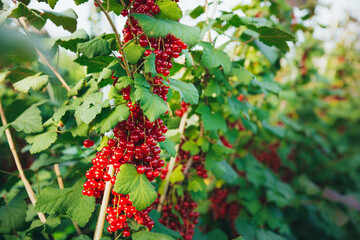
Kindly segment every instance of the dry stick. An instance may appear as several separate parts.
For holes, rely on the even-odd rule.
[[[66,82],[62,77],[58,71],[49,63],[45,57],[38,48],[34,46],[35,49],[37,53],[42,60],[51,70],[59,80],[64,87],[67,91],[70,91],[70,88]],[[63,189],[64,187],[63,180],[61,176],[60,168],[58,163],[54,164],[54,170],[57,177],[58,184],[60,189]],[[27,25],[23,17],[20,17],[19,20],[20,24],[22,25],[26,33],[30,36],[30,33]],[[73,224],[78,235],[81,235],[82,233],[78,225],[72,220],[71,220]]]
[[[169,186],[170,176],[173,171],[176,160],[176,158],[178,154],[180,146],[180,144],[177,144],[175,147],[176,153],[175,157],[171,157],[169,164],[168,171],[168,172],[166,175],[165,183],[163,191],[163,193],[160,198],[159,204],[157,209],[160,213],[161,212],[163,204],[163,203],[165,200],[167,193],[168,188]],[[181,119],[180,125],[179,126],[179,130],[181,138],[182,138],[185,128],[186,120],[188,115],[188,111],[186,112],[185,112]]]
[[[191,157],[186,164],[183,174],[185,177],[187,175],[192,165],[193,161],[193,157]]]
[[[115,34],[115,37],[117,42],[119,46],[119,48],[123,57],[124,62],[125,66],[125,69],[127,73],[128,77],[131,77],[131,73],[127,59],[124,52],[122,42],[121,44],[120,36],[113,22],[108,13],[105,9],[102,4],[99,0],[95,0],[98,5],[103,13],[104,13],[110,24]]]
[[[104,224],[105,220],[106,210],[107,209],[112,186],[111,181],[108,181],[106,184],[104,192],[101,206],[100,211],[98,218],[94,236],[94,240],[99,240],[102,236]],[[112,177],[114,173],[114,169],[113,165],[110,165],[108,172],[108,174]]]
[[[58,183],[60,189],[63,189],[64,187],[63,180],[61,176],[60,167],[59,169],[59,164],[54,164],[54,170],[56,174]]]
[[[28,195],[33,205],[35,206],[36,200],[37,202],[36,197],[34,192],[23,171],[18,154],[17,153],[13,139],[11,135],[10,129],[6,129],[5,131],[9,146],[13,156],[22,181],[24,185]],[[1,98],[0,101],[0,113],[3,126],[7,125],[7,121],[4,112],[3,107],[2,109]],[[46,218],[44,214],[40,212],[37,212],[39,219],[44,223],[46,222]]]

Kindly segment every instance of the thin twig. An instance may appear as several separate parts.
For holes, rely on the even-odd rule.
[[[23,171],[18,154],[17,153],[13,139],[9,128],[8,127],[5,131],[8,143],[13,156],[22,181],[24,185],[28,195],[34,207],[37,200],[34,192]],[[0,101],[0,113],[3,126],[7,125],[7,121],[4,112],[3,107],[2,109],[1,98]],[[44,214],[40,212],[37,212],[39,219],[44,223],[46,222],[46,218]]]
[[[193,158],[191,157],[186,164],[183,174],[185,177],[187,175],[191,167],[193,162]]]
[[[105,220],[106,210],[107,209],[110,195],[112,186],[111,181],[108,181],[106,184],[104,192],[101,206],[100,211],[98,218],[94,236],[94,240],[99,240],[102,236],[104,224]],[[114,168],[111,164],[108,171],[108,174],[112,177],[114,173]]]
[[[175,164],[178,153],[179,152],[180,144],[177,144],[175,147],[176,153],[175,157],[171,157],[169,164],[168,171],[168,172],[165,179],[165,183],[163,191],[163,193],[160,198],[159,204],[157,209],[160,213],[161,212],[164,200],[165,200],[169,186],[170,176],[172,174]],[[188,109],[183,115],[180,122],[179,129],[180,135],[182,139],[184,133],[186,122],[186,121],[188,114]]]
[[[104,13],[110,24],[115,34],[115,37],[117,42],[119,46],[119,48],[123,57],[124,62],[125,66],[125,69],[127,73],[128,77],[131,77],[131,73],[127,59],[124,50],[123,52],[123,47],[120,38],[120,36],[112,20],[107,12],[99,0],[95,0],[98,5],[103,13]]]
[[[63,180],[61,176],[60,167],[59,169],[59,164],[54,164],[54,170],[56,174],[58,183],[60,189],[63,189],[64,187]]]

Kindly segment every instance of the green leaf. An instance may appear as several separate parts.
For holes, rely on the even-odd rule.
[[[127,76],[122,76],[124,77],[120,77],[115,85],[116,90],[120,91],[124,88],[128,87],[133,81],[132,79]]]
[[[159,14],[156,16],[163,19],[167,19],[177,21],[181,19],[182,17],[182,12],[178,5],[175,1],[169,0],[160,0],[155,3],[159,6],[160,10]]]
[[[183,181],[184,180],[184,176],[182,170],[183,165],[181,164],[179,164],[173,171],[170,176],[170,181],[172,184]]]
[[[134,220],[130,218],[128,218],[126,222],[127,222],[129,227],[130,227],[130,229],[137,231],[144,231],[149,230],[146,227],[140,224]]]
[[[9,124],[5,125],[0,127],[0,138],[1,138],[6,129],[11,125]]]
[[[230,59],[230,58],[227,54],[220,50],[215,49],[211,44],[202,42],[200,45],[204,47],[203,54],[201,59],[201,63],[208,69],[215,68],[222,66],[225,74],[229,74],[231,70],[232,65]]]
[[[134,42],[131,42],[130,44],[126,46],[123,50],[125,55],[127,59],[130,64],[134,64],[138,63],[138,62],[141,58],[142,57],[144,52],[145,52],[145,48],[142,47],[138,45]]]
[[[182,145],[181,149],[183,149],[185,151],[189,151],[191,155],[195,155],[199,153],[200,151],[199,147],[198,147],[194,141],[187,141]]]
[[[203,6],[197,6],[196,8],[192,10],[189,14],[191,18],[195,19],[201,15],[201,14],[205,13],[205,7]]]
[[[29,9],[26,5],[22,3],[18,3],[17,7],[12,10],[10,17],[16,18],[25,17],[30,23],[31,21],[31,25],[35,27],[36,29],[41,30],[41,28],[45,25],[46,21],[47,20],[42,17],[44,16],[40,16],[40,12],[38,11],[33,10]]]
[[[235,65],[237,66],[233,66],[232,70],[232,74],[242,83],[246,84],[246,85],[250,83],[254,78],[254,76],[243,67],[239,65]]]
[[[161,148],[162,149],[167,151],[170,155],[170,156],[175,157],[176,155],[175,143],[169,139],[164,140],[166,141],[160,142],[159,143],[159,144]]]
[[[226,181],[227,183],[232,184],[237,180],[238,176],[237,172],[224,160],[220,161],[211,161],[212,160],[207,158],[206,161],[206,169],[211,171],[218,179],[222,179]],[[209,159],[211,162],[209,164]]]
[[[114,57],[106,56],[98,56],[90,59],[85,57],[86,56],[82,56],[78,58],[73,61],[83,66],[87,66],[87,73],[93,73],[100,72],[105,68],[112,62],[113,58]]]
[[[110,79],[110,80],[112,84],[114,80],[109,78],[113,75],[113,71],[110,68],[114,66],[114,65],[119,62],[117,60],[113,60],[107,67],[102,70],[99,76],[97,81],[98,83],[103,80],[106,79]],[[122,68],[121,65],[120,67]]]
[[[80,89],[81,90],[85,85],[85,79],[82,79],[78,81],[70,90],[67,94],[68,97],[77,96]]]
[[[249,118],[248,109],[246,105],[242,102],[240,102],[235,96],[231,96],[233,97],[228,98],[228,104],[231,110],[234,115],[239,117],[243,115],[244,115],[248,118]]]
[[[271,47],[265,44],[257,39],[254,42],[254,44],[262,53],[270,62],[271,64],[275,64],[277,59],[279,58],[280,50],[274,47]]]
[[[111,70],[114,71],[113,76],[118,77],[126,76],[127,74],[125,69],[121,66],[119,62],[117,62],[117,63],[110,67],[107,67]]]
[[[105,40],[101,38],[96,38],[84,43],[80,43],[76,46],[78,46],[78,51],[88,58],[93,58],[97,56],[106,56],[110,54],[111,52],[110,46],[108,42],[108,41]]]
[[[81,227],[85,227],[86,223],[89,221],[92,214],[95,209],[95,199],[91,197],[85,196],[82,193],[82,189],[74,191],[70,194],[69,195],[65,203],[67,208],[66,213],[73,220]]]
[[[51,8],[54,9],[55,5],[57,4],[58,0],[48,0],[48,3]]]
[[[37,158],[36,159],[33,163],[30,168],[31,169],[35,171],[37,171],[41,168],[49,166],[54,164],[57,163],[61,162],[62,160],[56,157],[52,157],[45,153],[43,153]]]
[[[109,12],[111,12],[111,11],[115,13],[115,14],[119,16],[121,14],[121,10],[125,9],[124,8],[124,7],[121,2],[120,0],[111,0],[107,1],[103,1],[102,3],[105,9],[109,9]],[[107,3],[109,2],[109,8],[107,4]]]
[[[139,23],[148,37],[154,37],[167,36],[168,34],[172,34],[176,37],[179,38],[184,42],[190,45],[196,44],[200,39],[200,29],[197,27],[192,27],[181,24],[179,22],[163,19],[156,19],[152,17],[141,14],[133,14],[132,16],[139,21]]]
[[[255,226],[251,225],[249,220],[244,219],[240,217],[238,217],[235,221],[235,227],[238,233],[239,233],[247,240],[255,240],[257,239],[255,233],[256,235],[256,230]]]
[[[284,138],[285,134],[285,128],[283,127],[277,126],[273,126],[269,124],[265,121],[263,121],[262,124],[263,128],[272,133],[281,138]]]
[[[222,231],[219,229],[215,229],[211,231],[206,234],[206,238],[209,240],[228,240],[228,238],[226,234]]]
[[[67,11],[60,12],[48,11],[44,11],[42,15],[41,15],[45,20],[49,19],[50,20],[57,26],[61,26],[66,30],[70,31],[71,32],[75,32],[75,31],[77,27],[77,16],[74,10],[70,9],[65,10]]]
[[[35,210],[45,213],[52,214],[58,213],[59,214],[66,214],[78,224],[79,226],[84,227],[89,220],[92,214],[95,209],[95,199],[82,195],[82,191],[81,186],[76,185],[71,188],[57,189],[50,187],[43,189],[38,197],[38,199],[35,206]]]
[[[220,155],[223,154],[231,154],[235,153],[235,150],[231,148],[226,147],[222,145],[217,144],[213,144],[215,145],[212,145],[212,150],[218,154]]]
[[[22,80],[15,83],[14,84],[14,88],[18,91],[26,93],[31,89],[37,91],[41,89],[47,84],[49,80],[49,76],[48,75],[44,75],[40,76],[42,74],[41,72],[26,78]]]
[[[164,100],[155,94],[151,93],[149,89],[142,87],[137,87],[134,94],[135,98],[136,101],[140,101],[140,106],[143,111],[145,116],[152,122],[153,122],[167,111],[168,111],[168,108]]]
[[[21,80],[25,78],[36,74],[37,73],[33,71],[26,68],[18,67],[11,69],[10,73],[7,74],[6,78],[10,80],[12,82],[16,82]]]
[[[150,206],[156,199],[157,195],[153,186],[144,174],[138,174],[136,169],[133,165],[129,164],[122,164],[120,168],[120,172],[118,173],[116,181],[114,187],[114,191],[123,194],[129,194],[129,198],[133,203],[134,207],[139,211],[144,209]]]
[[[181,53],[184,54],[185,58],[185,65],[188,69],[189,68],[193,66],[193,60],[192,56],[188,50],[187,49],[183,49]]]
[[[89,125],[88,125],[84,123],[79,124],[81,125],[76,125],[71,128],[71,130],[70,130],[73,137],[80,136],[80,137],[84,137],[88,136],[89,130]]]
[[[47,149],[56,141],[57,137],[56,127],[50,127],[46,132],[36,135],[28,135],[25,139],[28,143],[32,144],[30,151],[31,154],[37,153]]]
[[[145,59],[144,66],[144,70],[146,73],[150,73],[153,77],[157,75],[157,73],[155,65],[155,61],[156,57],[154,53],[152,53],[148,56],[143,58]]]
[[[151,218],[155,223],[155,224],[152,230],[153,232],[162,233],[173,237],[176,239],[180,239],[181,237],[180,233],[176,231],[174,231],[166,227],[160,223],[159,224],[160,213],[157,211],[153,209],[152,209],[149,215]]]
[[[85,100],[83,104],[76,109],[75,114],[76,121],[78,125],[83,122],[87,124],[91,124],[89,123],[101,112],[102,108],[108,106],[109,102],[109,100],[102,101],[103,95],[103,93],[99,92],[95,92],[97,93],[92,93],[83,100]]]
[[[295,41],[295,36],[287,32],[275,27],[271,27],[265,26],[258,27],[252,24],[248,24],[247,27],[252,30],[258,33],[259,33],[259,40],[268,45],[269,46],[274,46],[281,50],[285,51],[289,51],[289,48],[286,42],[287,41]]]
[[[11,229],[16,229],[22,226],[25,222],[26,213],[27,209],[27,205],[25,201],[19,196],[15,196],[7,205],[0,206],[0,229],[5,229],[9,231],[11,231]]]
[[[41,112],[38,107],[35,104],[26,110],[11,123],[11,124],[15,129],[15,130],[19,132],[30,133],[34,133],[38,132],[43,131],[42,121]]]
[[[208,140],[206,139],[208,138],[202,137],[198,137],[197,141],[197,145],[201,147],[201,149],[203,152],[207,152],[209,149],[210,145]]]
[[[101,119],[97,119],[95,127],[98,133],[103,134],[108,131],[115,127],[118,122],[122,121],[127,119],[130,114],[130,112],[129,108],[125,105],[118,105],[113,109],[107,108],[103,111],[102,112],[100,116]]]
[[[188,191],[199,192],[199,191],[202,192],[206,191],[206,185],[202,178],[201,178],[197,176],[196,176],[192,178],[188,185]]]
[[[226,122],[222,115],[218,112],[214,113],[212,113],[209,107],[210,106],[202,105],[204,106],[200,106],[197,110],[198,113],[201,114],[201,118],[203,122],[204,126],[204,129],[207,131],[216,131],[220,129],[225,132],[226,132],[227,128]]]
[[[137,232],[132,235],[132,239],[135,240],[175,240],[175,239],[169,236],[164,234],[151,232],[145,231],[139,231],[141,232]]]
[[[146,88],[150,88],[151,87],[149,83],[147,81],[144,75],[136,73],[134,76],[135,80],[134,78],[135,85],[136,84],[140,86],[142,86]]]
[[[170,83],[170,87],[176,91],[178,91],[180,94],[181,99],[187,103],[194,104],[198,104],[199,97],[199,93],[195,86],[191,83],[186,83],[178,80],[172,79],[169,78]]]
[[[204,95],[208,97],[210,97],[214,95],[215,97],[219,95],[220,93],[220,88],[218,83],[213,79],[211,79],[206,88],[204,92]]]

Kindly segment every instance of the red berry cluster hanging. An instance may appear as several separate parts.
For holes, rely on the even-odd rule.
[[[175,110],[175,115],[180,116],[178,117],[182,117],[183,116],[186,111],[187,113],[188,107],[189,106],[191,105],[187,103],[186,104],[183,100],[181,104],[181,109],[179,109]]]
[[[259,161],[263,163],[272,169],[272,171],[273,171],[277,173],[279,170],[282,164],[282,163],[277,153],[277,149],[279,146],[279,144],[269,144],[263,143],[263,144],[265,147],[266,148],[262,151],[257,150],[257,151],[253,153],[257,159]]]
[[[112,192],[112,198],[109,203],[109,206],[106,211],[107,212],[106,221],[110,224],[107,228],[108,232],[110,233],[114,232],[118,230],[122,230],[123,237],[128,237],[131,235],[129,225],[128,227],[127,219],[133,219],[137,222],[147,227],[150,231],[154,225],[154,221],[148,216],[152,208],[152,206],[145,209],[141,211],[137,211],[130,200],[128,195],[119,194],[113,191]]]
[[[198,222],[199,213],[195,211],[198,205],[197,203],[192,200],[190,194],[186,193],[181,197],[177,196],[175,201],[177,201],[175,205],[167,204],[163,206],[161,218],[160,217],[159,222],[171,229],[180,233],[184,240],[192,240],[193,238],[194,230],[195,226]],[[174,214],[173,210],[177,211],[181,217],[181,221],[177,214]]]
[[[166,139],[163,134],[167,132],[167,128],[159,118],[154,122],[150,122],[143,114],[140,108],[137,104],[132,104],[129,102],[128,106],[131,113],[128,120],[119,122],[113,130],[114,135],[114,139],[109,139],[106,146],[100,151],[92,161],[93,165],[86,174],[87,180],[83,185],[84,189],[83,194],[89,196],[93,196],[100,199],[105,188],[105,182],[110,181],[113,186],[121,165],[126,163],[136,165],[138,174],[144,174],[151,181],[160,174],[161,168],[164,164],[164,160],[160,159],[160,148],[157,143]],[[107,229],[110,233],[124,228],[123,235],[126,236],[129,230],[124,223],[122,218],[134,218],[137,222],[146,226],[151,230],[154,223],[148,216],[150,208],[142,211],[137,211],[132,205],[127,196],[120,195],[112,190],[112,201],[108,204],[114,209],[111,216],[109,212],[107,218],[110,225]],[[115,173],[112,178],[107,172],[111,164],[115,168]]]
[[[213,217],[214,220],[221,220],[225,219],[229,221],[230,224],[229,224],[233,232],[235,238],[236,233],[235,224],[235,220],[238,216],[241,209],[241,205],[236,201],[227,202],[227,198],[230,193],[234,193],[238,191],[237,189],[233,189],[229,191],[228,189],[215,189],[210,198],[211,203],[211,207],[209,209],[211,210]]]
[[[102,195],[105,188],[105,182],[110,181],[114,186],[121,164],[132,164],[136,167],[138,174],[144,174],[151,181],[160,175],[161,169],[165,164],[164,160],[160,159],[160,148],[157,143],[164,141],[166,136],[162,135],[167,132],[167,128],[161,119],[156,119],[153,123],[144,115],[138,104],[130,100],[131,85],[118,91],[127,102],[127,106],[130,111],[130,115],[127,120],[119,122],[113,130],[114,138],[108,140],[107,144],[96,156],[92,161],[93,165],[86,174],[87,180],[84,184],[83,194],[97,198],[97,202],[101,202]],[[130,16],[127,20],[123,32],[123,42],[124,44],[134,39],[134,43],[148,49],[144,52],[144,57],[148,56],[153,53],[156,55],[155,65],[157,73],[163,75],[150,76],[152,75],[145,76],[148,82],[152,87],[152,92],[167,101],[168,86],[164,84],[164,77],[169,76],[169,71],[173,66],[172,59],[177,58],[182,50],[187,48],[187,45],[180,40],[171,35],[165,37],[153,38],[148,38],[136,20]],[[106,229],[111,233],[121,229],[124,237],[129,237],[131,234],[128,225],[127,219],[132,219],[145,226],[151,231],[154,223],[148,215],[151,210],[152,205],[146,209],[138,212],[130,200],[128,195],[122,195],[112,191],[110,197],[106,219],[110,226]],[[132,13],[140,13],[152,16],[159,13],[160,9],[153,0],[130,0],[130,5],[125,9],[121,11],[121,15],[125,17]],[[108,174],[108,170],[111,165],[115,168],[115,173],[113,177]],[[112,75],[115,84],[118,79]],[[86,147],[94,145],[87,142]],[[120,56],[121,61],[125,59]],[[139,64],[144,60],[140,59]]]
[[[166,37],[154,38],[148,38],[144,33],[142,29],[137,20],[130,16],[126,22],[125,27],[122,32],[124,37],[122,42],[126,43],[135,38],[139,38],[135,42],[141,46],[145,48],[150,48],[145,51],[144,56],[148,56],[152,53],[156,54],[156,59],[155,64],[157,73],[162,75],[166,77],[170,74],[170,70],[173,66],[172,59],[179,57],[182,50],[187,48],[186,42],[185,44],[179,39],[170,34]],[[121,15],[126,16],[130,13],[139,13],[151,16],[158,14],[160,10],[159,6],[155,4],[155,0],[133,0],[130,9],[126,9],[122,10]]]

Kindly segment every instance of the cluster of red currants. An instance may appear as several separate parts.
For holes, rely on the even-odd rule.
[[[121,165],[126,163],[136,165],[138,174],[144,174],[151,181],[160,175],[161,167],[165,164],[164,160],[160,159],[160,148],[157,143],[166,140],[163,134],[167,132],[167,128],[159,118],[154,122],[150,122],[143,114],[139,106],[130,102],[128,104],[131,113],[128,119],[118,123],[113,130],[114,135],[114,139],[108,139],[107,146],[103,147],[101,151],[97,152],[96,156],[92,161],[93,165],[86,174],[87,181],[83,185],[84,189],[83,194],[87,196],[93,196],[100,199],[105,188],[105,182],[110,181],[113,186]],[[121,216],[125,216],[128,218],[134,218],[138,223],[142,224],[151,229],[153,225],[153,221],[147,216],[150,210],[137,211],[132,205],[127,196],[122,196],[112,190],[112,202],[109,203],[114,208],[113,212],[109,213],[107,219],[111,219],[108,229],[110,233],[123,228],[123,235],[128,236],[129,231],[126,224]],[[110,165],[114,166],[115,172],[113,178],[107,173]],[[88,140],[84,140],[84,146],[89,147]]]
[[[183,197],[176,196],[177,201],[176,205],[168,204],[163,206],[161,218],[160,217],[159,222],[171,229],[180,233],[184,240],[192,240],[193,238],[194,230],[195,226],[198,222],[199,213],[195,211],[198,205],[197,203],[192,200],[190,194],[185,193]],[[175,211],[179,214],[175,214],[174,212]]]
[[[213,214],[213,219],[215,220],[227,218],[231,220],[229,221],[234,221],[236,217],[237,217],[240,210],[240,204],[235,201],[229,202],[228,203],[227,198],[230,192],[228,189],[215,189],[211,197],[210,198],[211,204],[211,208],[210,208]]]
[[[121,164],[132,164],[136,167],[139,174],[144,174],[151,181],[160,175],[161,169],[165,163],[160,157],[161,150],[157,143],[164,141],[166,136],[162,135],[167,132],[167,128],[160,118],[151,123],[144,115],[138,104],[130,100],[131,85],[120,91],[130,111],[130,115],[127,120],[119,122],[113,130],[114,138],[108,140],[107,144],[96,156],[92,161],[93,165],[86,174],[87,180],[84,184],[83,194],[97,198],[97,202],[101,202],[102,194],[105,188],[105,182],[109,181],[114,186]],[[147,49],[144,54],[144,58],[154,53],[156,57],[155,64],[157,73],[162,75],[151,76],[151,74],[145,76],[152,88],[153,93],[167,101],[168,86],[164,84],[164,78],[170,74],[169,70],[173,67],[172,59],[177,58],[182,50],[187,48],[187,45],[172,35],[158,38],[148,38],[136,20],[130,16],[127,20],[123,32],[123,43],[125,44],[132,40],[137,44]],[[151,207],[141,211],[137,211],[127,196],[116,193],[112,189],[106,219],[110,225],[107,230],[111,233],[122,228],[124,238],[131,236],[127,220],[132,218],[139,223],[151,230],[154,224],[148,215]],[[130,0],[129,6],[121,11],[121,15],[125,17],[130,13],[140,13],[152,16],[160,12],[159,6],[155,4],[154,0]],[[116,173],[112,177],[107,173],[111,164],[114,168]],[[89,147],[93,145],[84,142],[84,147]],[[113,75],[114,83],[119,80]],[[141,59],[138,64],[145,60]],[[121,55],[120,60],[124,60]]]
[[[282,163],[277,152],[277,148],[279,147],[279,144],[269,144],[263,143],[266,149],[262,151],[257,150],[253,152],[254,155],[257,159],[259,161],[271,168],[271,170],[277,173],[279,170],[282,164]]]
[[[241,205],[236,201],[235,200],[230,202],[227,201],[227,198],[230,193],[236,192],[239,190],[233,189],[234,191],[226,189],[215,189],[212,194],[210,198],[211,203],[211,207],[209,208],[212,213],[214,221],[215,220],[221,220],[226,219],[232,230],[234,237],[238,236],[237,232],[235,228],[235,220],[238,216],[241,209]]]
[[[123,237],[128,237],[131,235],[127,220],[133,218],[137,222],[145,226],[151,231],[154,225],[154,221],[148,216],[151,210],[151,207],[145,208],[147,209],[141,211],[137,211],[130,200],[128,195],[119,194],[113,191],[112,192],[112,198],[110,202],[109,206],[106,211],[107,212],[106,221],[110,224],[107,228],[108,232],[110,233],[114,232],[118,230],[122,230]]]
[[[172,59],[179,57],[182,50],[187,48],[187,45],[173,35],[169,35],[165,37],[155,38],[148,38],[144,33],[142,29],[137,20],[130,16],[126,22],[125,27],[122,31],[123,33],[123,43],[126,43],[136,38],[135,42],[144,48],[148,47],[150,48],[145,51],[144,56],[146,57],[153,53],[155,54],[156,58],[155,64],[157,73],[162,75],[166,77],[170,74],[170,70],[173,66]],[[122,10],[121,15],[126,16],[130,13],[139,13],[151,16],[158,14],[160,10],[159,6],[155,4],[154,0],[133,0],[130,9],[126,9]]]
[[[187,103],[186,104],[183,100],[181,104],[181,109],[175,110],[175,115],[181,117],[182,117],[187,110],[188,110],[188,106],[189,106],[191,105]]]

